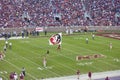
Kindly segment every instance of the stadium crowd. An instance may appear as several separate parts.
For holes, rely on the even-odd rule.
[[[36,26],[119,26],[120,24],[120,1],[118,0],[0,0],[0,27],[5,27],[3,28],[10,27],[16,27],[31,26],[29,27]]]

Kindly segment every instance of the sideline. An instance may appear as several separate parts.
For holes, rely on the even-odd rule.
[[[115,70],[113,71],[109,71],[96,73],[92,73],[92,80],[104,78],[103,80],[107,77],[107,76],[111,78],[112,77],[118,76],[116,77],[120,78],[120,70]],[[72,76],[58,77],[52,78],[42,79],[45,80],[77,80],[79,79],[77,79],[77,75],[72,75]],[[86,80],[90,80],[88,78],[88,74],[82,74],[81,76],[80,74],[80,79],[79,80]],[[120,79],[119,78],[119,80],[120,80]]]
[[[26,37],[22,38],[22,36],[18,36],[20,37],[12,37],[8,38],[8,40],[13,39],[25,39],[30,37]],[[1,39],[0,37],[0,40],[4,40],[6,39],[2,37]]]

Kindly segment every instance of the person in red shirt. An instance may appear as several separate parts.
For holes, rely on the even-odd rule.
[[[91,80],[92,72],[88,72],[88,76],[90,80]]]
[[[47,54],[49,54],[49,50],[47,50]]]
[[[59,44],[57,48],[57,50],[60,50],[61,49],[61,45]]]
[[[106,80],[110,80],[108,76],[104,79]]]
[[[14,80],[14,76],[13,72],[11,72],[9,78],[11,79],[9,80]]]
[[[80,74],[80,70],[77,70],[76,74],[77,72],[77,79],[79,80]]]
[[[21,71],[20,78],[20,80],[24,80],[24,75]]]

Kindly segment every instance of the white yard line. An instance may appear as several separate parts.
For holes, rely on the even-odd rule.
[[[8,80],[8,78],[4,76],[6,74],[1,74],[0,77],[1,77],[6,80]]]
[[[17,54],[16,55],[20,57],[21,57],[31,63],[34,63],[32,64],[39,66],[37,67],[36,68],[36,69],[40,68],[38,67],[43,68],[42,66],[26,58]],[[47,68],[48,71],[58,76],[60,76],[60,75],[48,69]],[[33,54],[34,54],[34,53],[33,52]]]
[[[3,61],[5,61],[14,67],[19,70],[21,70],[21,69],[12,63],[6,60]],[[36,77],[32,76],[31,74],[27,72],[28,75],[34,79],[37,80]]]
[[[120,70],[116,70],[116,71],[107,71],[107,72],[94,73],[92,74],[92,79],[99,79],[99,78],[105,78],[106,76],[113,77],[113,76],[120,76],[119,72],[120,73]],[[65,76],[65,77],[55,77],[55,78],[43,79],[43,80],[77,80],[77,75],[72,75],[72,76]],[[88,80],[88,75],[87,74],[82,74],[82,75],[80,75],[80,80]],[[22,56],[21,57],[25,59],[28,61],[37,65],[40,66],[40,65],[33,62],[30,60]],[[17,67],[17,66],[11,63],[9,61],[5,60],[7,62],[13,66],[20,70],[20,68]],[[24,39],[22,37],[14,37],[14,38],[10,38],[10,39]],[[31,76],[32,78],[36,80],[40,80],[40,79],[36,79],[37,78],[29,74],[29,73],[27,73],[28,75]],[[60,55],[64,57],[71,59],[72,61],[73,59],[66,56]],[[107,63],[104,62],[104,63],[112,66],[111,64]],[[0,38],[0,40],[4,40],[4,38]],[[86,50],[91,51],[89,49]],[[98,61],[103,62],[101,60]],[[95,67],[94,68],[98,69],[98,68]],[[54,73],[53,71],[52,73]],[[116,67],[114,66],[114,67]],[[51,72],[51,71],[49,70]],[[72,52],[72,51],[71,51]],[[96,51],[95,51],[96,52]],[[20,56],[20,55],[19,56]],[[100,69],[99,69],[100,70]],[[55,73],[56,74],[56,73]],[[58,75],[58,74],[57,74]],[[60,76],[60,75],[59,76]]]
[[[97,60],[100,61],[102,63],[107,64],[114,67],[118,67],[117,66],[107,63],[101,60]],[[102,53],[100,53],[96,51],[92,51],[92,50],[81,47],[82,48],[88,51],[89,52],[90,51],[101,54]],[[75,53],[77,53],[71,50],[68,50]],[[70,44],[69,46],[71,46]],[[76,48],[77,48],[77,47],[76,46]],[[66,50],[67,50],[67,49],[66,48]],[[63,56],[63,55],[62,54],[62,56]],[[66,58],[67,58],[67,57],[66,56]],[[112,58],[113,58],[113,57],[112,56]],[[69,59],[70,59],[70,58],[69,57]],[[72,60],[72,59],[71,58],[71,60]]]

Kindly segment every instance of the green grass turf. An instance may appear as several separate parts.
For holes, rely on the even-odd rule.
[[[25,66],[26,72],[25,80],[34,80],[43,78],[58,77],[62,76],[75,75],[77,70],[79,69],[82,75],[83,74],[89,72],[87,71],[98,72],[114,70],[119,70],[120,68],[120,50],[119,45],[120,47],[120,41],[115,39],[108,38],[99,36],[95,36],[95,40],[92,40],[91,36],[92,35],[88,33],[84,34],[80,34],[67,36],[63,36],[62,41],[62,47],[60,51],[58,50],[56,45],[52,46],[49,45],[48,41],[52,33],[51,33],[46,37],[40,37],[42,36],[37,37],[33,37],[26,39],[13,40],[9,40],[8,42],[12,42],[13,46],[12,45],[12,50],[8,49],[7,50],[6,56],[3,61],[0,61],[0,72],[2,72],[4,73],[0,73],[0,77],[2,77],[5,79],[3,80],[8,80],[10,72],[17,72],[18,74],[19,75],[23,66],[24,68]],[[102,58],[88,60],[84,60],[76,61],[76,56],[81,55],[90,55],[93,54],[102,54],[106,57]],[[50,52],[47,56],[47,68],[46,70],[43,66],[42,60],[48,48]],[[0,50],[3,50],[3,48],[5,41],[1,40],[0,43]],[[109,50],[109,44],[111,41],[113,45],[113,49],[111,50]],[[88,37],[89,39],[89,43],[87,44],[86,45],[85,38]],[[119,60],[118,62],[115,60],[113,59],[117,59]],[[7,73],[6,73],[3,71],[7,71]]]

